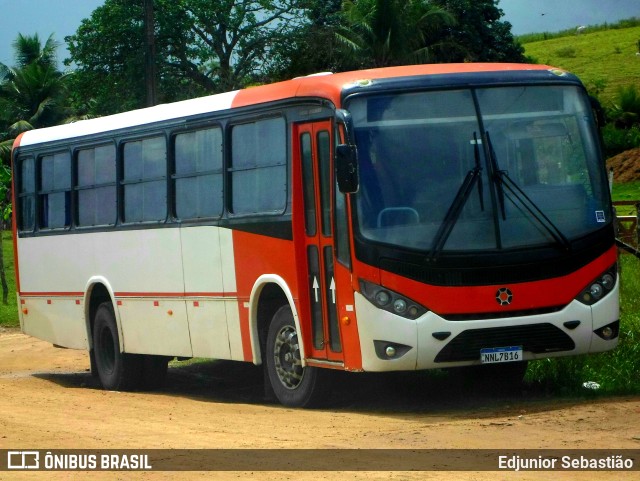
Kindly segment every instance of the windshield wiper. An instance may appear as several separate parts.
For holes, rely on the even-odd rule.
[[[506,220],[505,201],[505,196],[520,210],[517,203],[509,196],[505,195],[505,189],[526,209],[533,219],[537,220],[540,225],[551,235],[555,241],[569,251],[571,247],[570,242],[562,232],[526,194],[508,174],[508,172],[499,168],[498,160],[490,138],[488,130],[486,136],[491,165],[494,173],[493,180],[497,190],[499,207],[503,220]]]
[[[475,167],[467,173],[435,236],[431,246],[429,260],[434,261],[442,250],[454,227],[476,183],[478,187],[480,206],[484,212],[483,187],[481,176],[482,170],[480,156],[479,145],[481,142],[475,131],[471,142],[474,146]]]

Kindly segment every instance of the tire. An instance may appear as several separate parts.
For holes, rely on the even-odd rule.
[[[97,378],[98,376],[97,368],[95,358],[95,353],[94,349],[89,350],[90,368],[90,372],[92,377]]]
[[[145,390],[155,390],[162,387],[165,383],[167,375],[169,357],[154,355],[142,355],[142,371],[141,388]]]
[[[94,352],[96,369],[103,388],[107,390],[126,391],[138,388],[141,380],[143,363],[142,356],[120,352],[118,332],[113,308],[110,302],[104,302],[98,308],[94,319],[93,336]]]
[[[291,407],[316,407],[328,397],[329,374],[326,369],[321,369],[308,366],[302,368],[298,336],[290,307],[286,304],[276,312],[269,327],[266,344],[266,367],[269,380],[274,393],[281,404]]]

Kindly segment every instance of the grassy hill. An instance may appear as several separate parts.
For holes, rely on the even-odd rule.
[[[640,25],[626,28],[607,29],[584,33],[579,35],[574,34],[546,40],[523,43],[525,54],[539,63],[555,66],[569,71],[579,76],[592,94],[596,92],[605,106],[613,100],[620,86],[634,84],[640,88],[640,56],[636,55],[640,38]]]

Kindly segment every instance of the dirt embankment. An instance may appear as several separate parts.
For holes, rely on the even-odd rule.
[[[607,160],[607,168],[614,170],[614,183],[625,183],[640,180],[640,148],[635,148],[621,153]]]

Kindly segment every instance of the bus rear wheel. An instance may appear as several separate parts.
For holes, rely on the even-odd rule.
[[[121,390],[125,391],[136,389],[140,385],[142,370],[142,360],[140,356],[120,352],[119,337],[112,304],[106,301],[100,305],[96,312],[93,331],[93,339],[95,364],[98,376],[104,389],[109,390]]]
[[[328,394],[328,374],[325,370],[308,366],[302,366],[300,350],[300,343],[290,307],[286,305],[279,309],[274,315],[268,331],[266,346],[266,367],[269,380],[275,396],[283,405],[293,407],[317,407]]]

